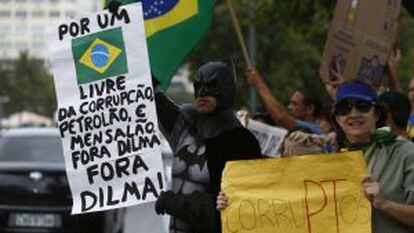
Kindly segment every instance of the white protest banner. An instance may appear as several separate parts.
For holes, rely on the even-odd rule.
[[[247,127],[249,131],[253,133],[260,145],[263,156],[264,155],[272,157],[279,157],[280,155],[279,150],[288,132],[286,129],[272,126],[263,123],[255,120],[249,119],[247,123]]]
[[[108,210],[155,201],[164,187],[163,180],[163,169],[160,146],[160,141],[147,50],[141,2],[121,8],[117,15],[113,15],[107,11],[100,12],[57,25],[49,31],[50,44],[49,49],[58,103],[58,127],[61,134],[67,174],[73,198],[72,214]]]
[[[258,141],[261,149],[262,154],[271,157],[280,157],[280,153],[279,150],[288,132],[286,129],[278,127],[271,126],[261,122],[253,120],[249,118],[249,114],[246,110],[241,110],[236,113],[237,117],[243,126],[247,128],[255,137]]]

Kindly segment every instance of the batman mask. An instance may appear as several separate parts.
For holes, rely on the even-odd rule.
[[[230,130],[237,127],[241,127],[241,125],[235,116],[232,109],[234,100],[235,90],[235,80],[232,72],[226,64],[221,62],[209,62],[201,67],[198,71],[194,83],[195,98],[196,97],[210,96],[215,98],[217,102],[217,108],[212,114],[198,114],[196,126],[198,132],[201,137],[206,139],[215,137],[222,133],[223,131]]]
[[[201,67],[198,71],[194,81],[194,85],[195,97],[210,96],[215,97],[217,101],[217,111],[219,111],[232,108],[234,100],[235,90],[235,81],[233,73],[229,67],[225,63],[219,62],[209,62]]]

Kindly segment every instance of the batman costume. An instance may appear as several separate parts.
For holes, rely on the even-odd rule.
[[[169,142],[175,156],[173,166],[173,185],[172,190],[162,194],[156,204],[156,212],[160,214],[166,213],[172,215],[170,229],[170,233],[210,233],[221,232],[219,214],[215,207],[216,197],[220,189],[221,174],[227,161],[256,158],[260,156],[260,147],[253,135],[239,123],[232,110],[235,91],[235,82],[233,74],[226,64],[218,62],[210,62],[200,68],[194,82],[195,97],[212,96],[217,100],[217,106],[214,112],[209,114],[201,114],[194,106],[186,105],[179,107],[172,102],[158,89],[155,96],[161,131]]]

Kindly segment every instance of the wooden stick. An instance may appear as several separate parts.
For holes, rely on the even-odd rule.
[[[241,31],[240,24],[233,6],[232,1],[233,0],[226,0],[230,13],[231,18],[235,29],[238,40],[242,50],[243,56],[248,67],[249,68],[253,68],[252,63],[251,63],[247,48],[244,38]]]

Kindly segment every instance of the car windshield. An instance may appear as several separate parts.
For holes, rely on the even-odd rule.
[[[59,138],[54,136],[18,136],[14,137],[6,137],[0,138],[0,161],[7,162],[46,162],[63,163],[63,154],[62,149],[61,142]]]

